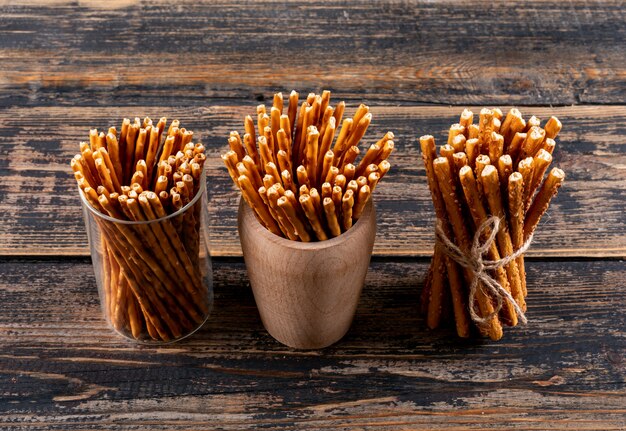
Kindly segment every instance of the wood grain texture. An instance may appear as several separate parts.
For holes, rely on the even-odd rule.
[[[252,103],[221,105],[213,105],[207,100],[207,106],[198,108],[133,107],[123,106],[95,107],[51,107],[0,109],[0,239],[0,255],[89,255],[78,195],[68,162],[78,149],[78,141],[86,139],[89,127],[102,128],[114,124],[122,117],[142,116],[177,118],[207,146],[208,192],[210,217],[211,253],[216,256],[241,256],[241,251],[236,230],[236,212],[239,196],[219,157],[228,147],[226,139],[231,129],[243,130],[243,116],[254,111]],[[544,120],[554,113],[563,121],[563,130],[557,141],[553,164],[566,172],[565,184],[538,229],[529,256],[626,256],[626,200],[622,198],[626,185],[626,147],[622,138],[626,133],[626,106],[577,106],[553,108],[526,107],[521,109],[525,116],[536,115]],[[441,144],[449,126],[458,119],[461,109],[456,107],[391,106],[383,105],[372,106],[373,121],[365,141],[366,145],[376,140],[390,129],[396,134],[396,149],[391,157],[392,168],[374,193],[378,216],[378,235],[374,253],[379,256],[428,256],[432,254],[434,215],[416,138],[427,133],[435,135]],[[350,115],[357,106],[353,103],[346,111]]]
[[[276,339],[287,346],[302,349],[317,349],[327,347],[341,339],[349,329],[359,300],[368,268],[376,235],[376,214],[370,199],[356,224],[339,236],[323,241],[306,243],[293,241],[279,237],[266,229],[256,218],[252,208],[242,201],[239,206],[238,229],[251,288],[265,328]]]
[[[383,1],[352,3],[333,1],[296,2],[266,1],[250,5],[233,1],[181,3],[146,1],[82,2],[36,1],[0,2],[0,105],[113,105],[124,99],[132,104],[161,103],[168,105],[203,104],[206,97],[251,99],[270,95],[276,87],[329,88],[356,97],[395,102],[461,104],[538,104],[623,103],[626,95],[626,54],[623,43],[626,38],[626,12],[619,0],[596,2],[543,0],[484,8],[484,3],[476,0],[459,2]]]
[[[623,261],[528,262],[529,326],[512,328],[501,342],[461,342],[450,331],[428,332],[417,312],[417,297],[428,263],[373,261],[352,328],[341,342],[323,351],[292,351],[272,339],[263,329],[249,289],[243,263],[238,259],[218,259],[215,263],[216,298],[214,314],[205,327],[187,341],[157,349],[137,347],[122,340],[107,327],[100,313],[92,267],[86,260],[15,260],[0,262],[0,345],[0,428],[7,430],[165,429],[170,430],[213,429],[240,430],[259,426],[270,429],[422,430],[434,427],[453,430],[482,429],[613,430],[626,428],[626,314],[625,266]]]

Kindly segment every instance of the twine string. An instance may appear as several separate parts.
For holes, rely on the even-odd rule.
[[[504,298],[512,304],[520,322],[526,325],[527,319],[524,313],[508,291],[488,272],[505,266],[518,257],[526,252],[532,242],[533,234],[528,238],[520,248],[513,253],[498,260],[487,260],[482,257],[489,249],[495,240],[500,227],[501,221],[497,216],[491,216],[478,227],[474,236],[471,248],[466,254],[450,240],[443,231],[442,220],[437,220],[435,231],[436,235],[436,240],[442,247],[443,252],[461,266],[470,270],[473,274],[472,280],[469,290],[469,310],[472,320],[479,325],[485,324],[495,317],[502,308]],[[479,282],[494,296],[497,302],[494,312],[484,317],[479,316],[475,311],[474,302],[476,291],[479,287]]]

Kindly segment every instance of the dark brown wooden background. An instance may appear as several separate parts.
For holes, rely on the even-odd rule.
[[[543,1],[488,3],[477,1],[266,2],[246,3],[223,1],[167,4],[153,1],[73,2],[38,0],[0,5],[0,429],[219,429],[236,430],[248,428],[382,430],[427,429],[626,429],[626,207],[626,9],[622,1]],[[346,99],[350,112],[363,100],[375,114],[370,137],[393,129],[397,137],[392,170],[376,193],[379,227],[375,253],[353,327],[343,341],[323,351],[303,352],[283,348],[263,330],[249,289],[235,227],[237,196],[219,160],[229,129],[241,129],[243,116],[278,90],[307,92],[331,89],[336,100]],[[116,126],[124,115],[178,118],[207,145],[216,300],[215,311],[208,325],[188,341],[158,349],[133,346],[109,331],[100,313],[77,194],[68,163],[90,127]],[[566,183],[541,226],[528,261],[530,325],[508,330],[502,342],[460,342],[448,331],[428,332],[415,308],[433,243],[431,206],[415,139],[426,132],[441,137],[465,106],[518,106],[525,115],[558,115],[564,125],[554,160],[567,174]]]

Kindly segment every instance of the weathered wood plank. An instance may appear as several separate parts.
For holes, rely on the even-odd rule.
[[[197,108],[168,108],[116,106],[106,107],[26,107],[0,110],[0,247],[0,255],[88,255],[77,192],[68,163],[91,126],[101,128],[114,124],[123,116],[165,115],[178,118],[205,143],[208,153],[208,185],[211,221],[211,252],[220,256],[239,256],[241,252],[236,232],[236,212],[238,195],[218,155],[227,147],[225,138],[231,128],[242,129],[242,117],[255,108],[247,103]],[[553,113],[561,117],[564,127],[555,155],[555,163],[567,172],[566,182],[536,235],[530,254],[536,256],[626,256],[626,200],[622,198],[626,185],[626,149],[622,137],[626,132],[626,106],[579,106],[554,108],[522,108],[524,115],[535,114],[544,120]],[[375,193],[379,222],[378,238],[375,248],[375,255],[426,256],[432,252],[433,236],[433,213],[416,139],[421,134],[430,133],[443,138],[448,126],[456,120],[461,108],[433,107],[395,107],[373,106],[374,120],[369,132],[369,141],[376,139],[389,129],[396,133],[396,150],[392,156],[393,168]]]
[[[626,12],[619,0],[597,2],[542,0],[484,8],[484,3],[476,0],[457,2],[402,2],[374,1],[349,4],[337,1],[294,2],[266,1],[250,5],[231,1],[168,4],[156,1],[73,2],[41,1],[3,2],[0,11],[0,106],[52,104],[115,105],[121,100],[134,104],[201,105],[206,97],[251,99],[270,94],[277,87],[328,87],[355,98],[415,103],[472,104],[514,103],[527,104],[623,103],[626,95],[626,50]]]
[[[0,428],[9,430],[34,429],[219,429],[235,430],[252,428],[382,430],[418,429],[555,429],[600,430],[623,429],[626,425],[626,332],[626,288],[623,282],[626,272],[624,261],[556,262],[529,262],[529,326],[508,329],[502,342],[459,342],[449,331],[427,332],[416,310],[418,291],[427,267],[426,263],[373,261],[353,327],[343,341],[323,351],[292,351],[272,340],[262,327],[240,260],[216,260],[215,264],[216,309],[208,324],[189,340],[161,348],[135,347],[111,332],[101,318],[91,266],[84,261],[6,261],[0,264],[0,345]]]

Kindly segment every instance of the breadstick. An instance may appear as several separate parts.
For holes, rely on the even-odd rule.
[[[311,187],[311,184],[307,171],[304,166],[300,165],[296,170],[297,175],[298,183],[300,186],[305,185],[309,188]]]
[[[441,222],[444,233],[448,238],[452,238],[452,232],[441,192],[437,181],[433,166],[433,162],[436,157],[435,139],[430,135],[420,136],[420,142],[422,157],[426,171],[427,180],[435,210],[436,216]],[[446,255],[444,259],[449,277],[449,281],[453,304],[457,334],[463,338],[469,337],[470,333],[469,321],[470,321],[463,290],[464,290],[459,274],[460,270],[459,266],[451,259]],[[438,271],[433,271],[433,277],[443,277],[442,273]],[[442,250],[436,251],[441,246],[437,244],[435,248],[435,253],[442,253]],[[442,282],[437,281],[437,286],[443,286]],[[435,295],[441,295],[441,292],[436,292]]]
[[[465,131],[465,127],[462,125],[457,123],[452,125],[451,125],[449,130],[447,144],[454,147],[453,142],[455,137],[459,135],[463,135],[465,137],[464,135]],[[463,151],[463,149],[461,149],[457,151]],[[455,149],[456,151],[456,146]]]
[[[245,134],[248,134],[253,144],[256,142],[256,136],[254,122],[251,116],[247,115],[244,119],[244,128],[245,132],[244,137],[244,144],[245,142]],[[256,159],[250,151],[247,144],[246,145],[246,150],[248,154],[256,160]]]
[[[151,183],[152,179],[153,171],[156,160],[156,156],[159,145],[158,137],[160,134],[160,130],[156,127],[152,127],[150,130],[149,142],[148,147],[146,153],[145,160],[147,167],[146,181],[146,185]]]
[[[325,154],[322,162],[320,174],[318,178],[320,182],[325,180],[324,179],[327,177],[331,167],[334,160],[334,154],[332,150],[328,150]]]
[[[533,163],[534,167],[533,174],[530,184],[530,186],[525,204],[525,209],[528,209],[530,207],[531,201],[535,192],[541,183],[543,179],[544,175],[552,160],[551,154],[546,151],[541,149],[533,159]]]
[[[311,238],[307,231],[305,226],[299,218],[294,207],[287,197],[283,196],[277,200],[278,205],[284,212],[293,226],[299,238],[304,242],[310,242]]]
[[[292,147],[293,147],[292,158],[292,164],[296,166],[300,165],[303,161],[301,156],[302,152],[302,148],[304,145],[302,141],[304,118],[306,115],[306,109],[308,106],[307,102],[303,102],[300,108],[299,113],[297,117],[297,124],[294,131],[294,137]]]
[[[332,237],[338,237],[341,233],[341,229],[338,222],[336,210],[335,205],[331,197],[326,197],[323,201],[323,205],[327,223],[330,232]]]
[[[357,177],[363,175],[367,167],[368,166],[376,161],[381,150],[381,148],[376,144],[372,144],[368,149],[365,155],[364,155],[356,169],[356,173],[355,174]]]
[[[322,137],[322,145],[324,152],[329,150],[335,133],[336,125],[336,120],[332,117],[333,111],[332,107],[327,106],[324,112],[324,114],[318,129],[321,137]],[[322,149],[319,151],[322,152]]]
[[[380,180],[381,179],[385,176],[385,174],[390,171],[391,165],[387,160],[382,160],[378,165],[378,172],[380,176]]]
[[[294,193],[296,193],[296,187],[294,183],[291,175],[288,170],[283,170],[281,173],[281,177],[283,185],[286,190],[290,190]]]
[[[490,137],[489,148],[489,156],[492,163],[496,164],[498,159],[503,155],[504,147],[504,138],[499,134],[495,132],[492,132]]]
[[[545,134],[546,138],[555,139],[562,127],[562,125],[560,121],[559,121],[557,117],[552,116],[546,123],[544,128],[545,130]]]
[[[520,158],[522,159],[528,157],[534,157],[539,150],[544,140],[545,136],[545,131],[538,127],[532,127],[527,134],[526,140],[523,142],[521,150]]]
[[[245,167],[250,174],[250,178],[253,184],[255,189],[257,189],[264,184],[258,170],[257,166],[251,156],[247,155],[243,158],[242,162]]]
[[[137,137],[135,148],[135,152],[133,162],[131,166],[135,166],[139,160],[144,160],[144,149],[145,143],[147,136],[147,132],[145,128],[141,128]]]
[[[523,244],[524,207],[523,206],[523,177],[521,173],[517,172],[513,172],[508,178],[508,212],[511,237],[514,250],[517,251]],[[516,260],[520,276],[521,286],[523,297],[527,296],[524,256],[520,255]],[[522,307],[523,311],[526,308]]]
[[[365,207],[365,206],[370,198],[371,194],[371,190],[368,185],[364,185],[359,188],[359,191],[354,205],[352,217],[355,221],[360,218]]]
[[[468,128],[473,122],[473,114],[472,110],[464,109],[460,117],[459,124],[461,126],[464,128],[463,132],[466,138],[467,138],[469,133]]]
[[[319,134],[315,126],[310,126],[307,132],[306,161],[305,168],[306,168],[308,177],[312,185],[316,186],[318,184],[317,180],[318,178],[317,174],[318,152]]]
[[[260,197],[249,178],[245,176],[240,176],[238,179],[238,184],[240,185],[244,198],[259,217],[263,224],[274,234],[281,236],[281,232],[274,219],[270,214],[266,205],[260,198]]]
[[[107,146],[107,150],[109,154],[112,165],[114,169],[115,175],[119,182],[123,181],[122,170],[122,166],[120,156],[120,150],[118,141],[115,135],[109,132],[106,136]]]
[[[551,138],[546,138],[544,142],[542,144],[541,148],[551,154],[552,154],[555,148],[556,144],[556,142]]]
[[[342,226],[345,232],[352,226],[352,211],[354,204],[354,193],[352,189],[348,189],[344,194],[342,198]]]
[[[344,120],[340,131],[337,139],[333,148],[333,153],[334,151],[336,157],[335,164],[337,167],[337,161],[341,158],[348,147],[348,137],[351,132],[353,125],[353,120],[348,118]]]
[[[297,91],[292,91],[289,96],[288,115],[290,125],[290,129],[292,132],[295,130],[296,120],[296,116],[298,108],[298,101],[299,95]],[[289,139],[292,139],[291,135]]]
[[[507,180],[512,172],[513,170],[511,157],[507,153],[498,159],[497,164],[498,175],[501,180],[501,194],[503,198],[508,197],[508,189]]]
[[[432,163],[434,172],[446,210],[447,215],[446,219],[450,222],[457,244],[464,253],[469,253],[471,246],[471,241],[465,225],[461,207],[454,188],[454,181],[451,175],[451,169],[447,158],[443,157],[438,157]],[[494,309],[490,298],[483,292],[482,283],[479,282],[476,294],[476,298],[478,302],[481,314],[487,316],[493,313]],[[499,340],[502,336],[502,328],[498,317],[494,316],[489,322],[485,324],[487,332],[493,340]],[[469,269],[464,270],[466,282],[470,284],[475,276],[473,272]]]
[[[287,153],[283,150],[279,150],[277,154],[278,167],[281,172],[285,170],[290,171],[291,171],[291,162],[289,157]]]
[[[354,164],[354,162],[358,156],[360,152],[360,149],[356,146],[351,146],[345,153],[340,163],[337,165],[340,171],[344,169],[347,164]]]
[[[322,226],[321,222],[319,218],[312,199],[310,195],[301,195],[299,198],[300,206],[301,204],[303,210],[313,229],[318,240],[324,240],[328,239],[328,238]]]
[[[479,196],[478,191],[477,183],[470,167],[466,166],[459,171],[459,175],[461,184],[467,205],[476,227],[481,226],[488,218],[487,213]],[[517,325],[518,321],[517,316],[512,304],[508,300],[504,300],[503,304],[502,313],[504,320],[512,326]],[[506,271],[501,266],[495,270],[496,280],[506,291],[511,292],[511,288],[508,280]],[[496,262],[501,257],[496,244],[493,241],[488,251],[488,258]],[[486,232],[482,238],[483,242],[489,236],[491,232]]]
[[[483,185],[483,189],[492,214],[501,219],[500,227],[496,236],[496,241],[501,256],[509,256],[514,253],[513,246],[507,223],[506,213],[503,206],[497,169],[493,165],[485,166],[480,178]],[[509,281],[511,294],[518,304],[522,305],[524,300],[521,284],[519,272],[516,261],[514,260],[504,267]]]
[[[540,125],[540,120],[535,116],[531,116],[527,122],[526,127],[524,131],[527,132],[533,127],[539,127]]]
[[[269,145],[267,140],[265,136],[259,136],[258,140],[259,152],[261,160],[262,166],[266,166],[269,162],[275,163],[273,151]]]
[[[550,172],[540,189],[530,208],[528,209],[524,223],[524,241],[526,241],[535,230],[541,218],[548,208],[551,200],[557,193],[564,179],[565,175],[561,169],[557,168],[553,168]]]

